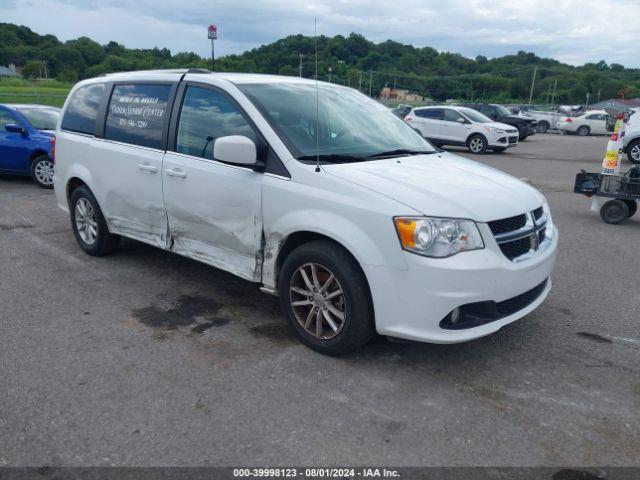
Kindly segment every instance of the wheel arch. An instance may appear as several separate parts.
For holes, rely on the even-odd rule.
[[[49,153],[45,150],[41,148],[35,148],[29,157],[29,166],[31,166],[35,159],[41,156],[47,156],[49,159],[50,157]]]
[[[467,145],[468,146],[470,139],[475,136],[479,136],[483,138],[487,147],[489,146],[489,143],[487,137],[483,134],[479,132],[473,132],[469,134],[465,141],[465,145]]]

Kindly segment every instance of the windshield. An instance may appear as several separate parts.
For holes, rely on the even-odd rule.
[[[27,120],[33,128],[40,130],[55,130],[60,114],[59,110],[51,108],[43,109],[45,108],[19,108],[18,110]]]
[[[262,113],[295,157],[301,160],[310,160],[318,154],[322,160],[337,162],[342,161],[362,161],[373,155],[383,156],[387,152],[389,156],[416,153],[432,153],[436,151],[433,146],[384,106],[353,89],[319,83],[316,97],[316,86],[312,84],[288,83],[242,84],[238,86]]]
[[[481,113],[476,110],[469,108],[464,107],[457,110],[473,122],[480,123],[486,123],[493,122],[493,120]]]
[[[501,114],[506,115],[512,115],[512,112],[502,105],[496,105],[495,107]]]

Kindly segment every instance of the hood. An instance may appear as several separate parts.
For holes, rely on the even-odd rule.
[[[534,119],[522,117],[517,115],[509,115],[504,117],[504,120],[508,122],[512,122],[515,124],[522,124],[531,123]]]
[[[471,219],[481,223],[517,215],[536,209],[544,203],[544,197],[538,191],[527,184],[503,172],[470,160],[444,152],[435,154],[411,156],[347,164],[325,165],[324,168],[328,173],[393,199],[426,215]],[[398,215],[407,213],[399,210]]]
[[[513,130],[515,126],[507,124],[498,122],[488,122],[481,125],[491,127],[507,130]]]

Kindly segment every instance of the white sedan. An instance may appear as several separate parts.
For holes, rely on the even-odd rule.
[[[591,110],[579,116],[571,117],[567,117],[557,123],[557,128],[563,132],[575,134],[582,136],[586,136],[592,134],[608,134],[608,120],[609,116],[605,110]]]

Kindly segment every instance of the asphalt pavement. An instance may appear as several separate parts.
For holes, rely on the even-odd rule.
[[[581,168],[597,171],[606,147],[606,137],[574,137],[539,134],[504,153],[475,156],[455,151],[531,182],[547,196],[560,232],[560,249],[552,293],[538,311],[488,337],[460,345],[397,344],[380,337],[357,355],[339,359],[322,356],[300,345],[286,327],[276,299],[260,292],[257,286],[201,264],[134,241],[124,241],[116,254],[102,258],[87,257],[76,244],[66,215],[55,206],[53,192],[40,189],[25,178],[0,176],[0,466],[123,466],[264,465],[527,466],[640,465],[640,215],[619,226],[606,225],[589,208],[590,200],[572,193],[573,176]]]

